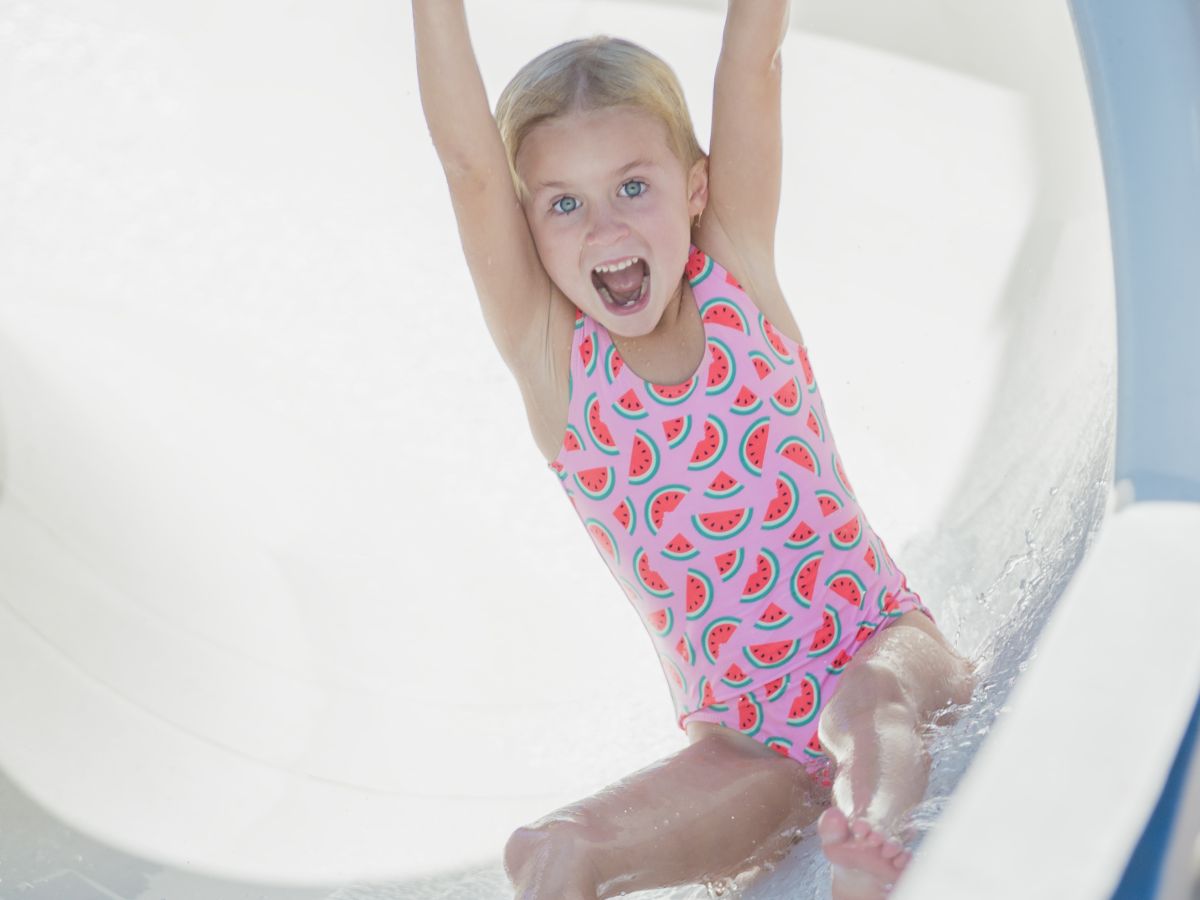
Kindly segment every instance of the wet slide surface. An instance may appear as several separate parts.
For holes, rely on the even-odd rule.
[[[172,883],[198,897],[301,897],[507,897],[498,854],[512,829],[682,748],[664,682],[641,629],[552,483],[527,431],[520,395],[489,340],[462,256],[444,181],[418,106],[408,6],[367,3],[350,14],[308,4],[211,4],[184,11],[133,2],[0,6],[0,44],[11,75],[0,154],[7,220],[0,248],[0,701],[4,809],[47,837],[7,848],[11,877],[47,892],[51,878],[83,879],[80,896],[150,897]],[[981,664],[982,686],[959,724],[935,734],[931,786],[913,821],[929,834],[990,732],[1010,714],[1013,689],[1104,517],[1112,475],[1115,346],[1110,256],[1101,171],[1083,76],[1066,10],[985,3],[969,22],[927,2],[892,21],[854,3],[793,9],[784,84],[784,190],[777,235],[780,282],[805,335],[851,479],[889,549],[957,647]],[[704,147],[724,8],[715,4],[530,3],[519,33],[493,3],[466,4],[490,98],[537,51],[582,33],[619,33],[660,53],[680,76]],[[820,896],[829,873],[812,837],[745,896]],[[707,896],[695,886],[661,896]]]

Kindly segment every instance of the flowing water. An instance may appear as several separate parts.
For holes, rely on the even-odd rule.
[[[153,463],[188,462],[213,510],[196,502],[187,530],[221,529],[216,549],[270,548],[272,564],[294,579],[281,603],[310,632],[296,663],[307,676],[350,671],[363,683],[401,684],[406,671],[387,668],[409,619],[386,619],[339,644],[348,622],[383,613],[422,572],[396,574],[397,546],[456,531],[463,516],[520,500],[492,478],[468,499],[446,499],[422,476],[428,465],[479,466],[472,443],[484,432],[503,445],[525,440],[518,398],[486,339],[414,97],[411,45],[397,52],[390,36],[410,27],[406,8],[364,4],[364,22],[325,17],[303,4],[176,10],[149,3],[82,7],[0,0],[0,75],[10,77],[0,149],[0,367],[0,479],[7,513],[24,502],[57,538],[91,550],[115,583],[174,591],[177,559],[146,554],[130,524],[151,507],[136,489],[185,483],[137,465],[115,509],[77,503],[144,445]],[[808,252],[789,272],[787,291],[809,337],[839,439],[864,456],[855,484],[892,481],[893,463],[870,459],[872,415],[837,357],[863,316],[835,308],[851,301],[910,337],[881,403],[914,403],[903,429],[887,429],[916,462],[957,441],[960,465],[911,470],[912,478],[956,480],[923,509],[922,525],[888,546],[957,648],[976,662],[981,685],[955,725],[932,729],[930,789],[910,817],[920,845],[996,722],[1041,630],[1102,521],[1111,476],[1114,401],[1111,299],[1095,149],[1086,143],[1051,147],[1025,119],[1062,121],[982,81],[937,80],[927,65],[812,39],[803,45],[813,72],[787,95],[789,165],[780,241]],[[429,877],[319,889],[258,888],[182,874],[99,847],[54,823],[32,851],[0,842],[0,880],[33,899],[50,870],[83,873],[123,898],[498,900],[512,895],[494,850],[482,864],[449,866]],[[647,898],[827,898],[829,873],[812,830],[778,866],[724,883],[644,893]],[[629,34],[648,43],[687,14],[707,24],[714,54],[721,34],[714,16],[665,5],[592,3],[539,6],[561,38],[628,14]],[[547,740],[514,749],[496,737],[487,750],[512,754],[502,785],[485,771],[464,787],[440,772],[431,789],[467,796],[578,783]],[[504,563],[511,591],[549,597],[557,582],[523,582],[547,554],[533,551],[575,525],[560,507],[520,522],[533,549],[515,564],[501,517],[477,520],[498,547],[480,547],[480,572]],[[991,375],[969,372],[971,332],[986,332],[997,375],[967,409],[933,395]],[[348,780],[345,759],[369,760],[371,713],[335,725],[343,753],[312,773]],[[829,117],[818,94],[801,94],[828,71],[869,110],[862,122]],[[546,681],[530,683],[528,703],[498,710],[536,733],[560,714]],[[237,618],[214,638],[247,653],[292,645]],[[481,26],[477,46],[495,82],[548,35],[531,36],[529,48],[490,45]],[[597,718],[661,723],[665,692],[629,709],[599,697]],[[241,752],[240,734],[203,733],[207,710],[179,703],[161,716]],[[895,141],[896,149],[832,180],[826,173],[861,140],[870,149]],[[611,755],[635,759],[679,736],[648,737],[612,734]],[[696,28],[675,38],[685,83],[710,87],[712,66],[684,68]],[[465,603],[494,585],[459,566],[451,591]],[[882,89],[904,83],[896,98],[927,118],[890,123]],[[91,664],[99,685],[130,648],[116,643]],[[578,713],[561,742],[598,754]],[[549,613],[545,635],[564,634],[585,608]],[[859,354],[876,361],[895,349],[877,334],[861,338]],[[497,469],[539,475],[524,444]],[[1008,177],[1016,187],[943,201],[936,198]],[[518,628],[482,601],[471,608],[489,628]],[[398,796],[383,752],[376,773],[380,796]],[[480,398],[472,417],[438,418],[436,409],[462,409],[463,396]],[[530,483],[529,497],[560,505],[557,485]],[[147,437],[119,445],[116,412]],[[481,678],[466,667],[448,693],[458,699]],[[977,164],[957,181],[937,153]],[[824,150],[800,136],[843,126]],[[148,535],[184,527],[147,512]],[[89,453],[56,471],[57,453],[79,445]],[[865,505],[904,522],[906,510],[883,500]],[[1072,111],[1087,110],[1080,85],[1073,82]],[[179,538],[198,553],[210,549],[190,532]],[[961,119],[969,127],[937,133],[938,123]],[[562,674],[587,683],[587,662]],[[158,836],[144,821],[132,831],[149,842]],[[26,815],[13,789],[0,802]],[[883,189],[894,190],[894,209],[877,204]],[[609,585],[595,585],[596,600],[612,603]],[[464,376],[457,365],[465,353],[478,363]],[[123,698],[150,703],[134,683]],[[904,281],[895,304],[888,272]],[[196,620],[210,626],[224,607]]]

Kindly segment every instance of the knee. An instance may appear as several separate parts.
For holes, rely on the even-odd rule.
[[[873,732],[884,725],[916,725],[917,714],[913,698],[895,672],[883,666],[875,666],[868,663],[855,671],[852,677],[840,683],[836,691],[822,709],[818,722],[818,738],[824,746],[835,753],[864,732]]]
[[[825,712],[835,708],[834,718],[849,718],[872,714],[881,710],[892,712],[915,709],[915,703],[911,691],[893,667],[871,660],[853,670],[846,672],[834,693],[825,706]]]
[[[953,653],[954,664],[951,680],[951,702],[957,705],[965,705],[971,701],[979,682],[976,663],[956,653]]]
[[[540,857],[544,860],[553,859],[563,861],[574,857],[577,845],[570,828],[566,827],[560,822],[550,826],[538,825],[530,827],[526,825],[515,830],[506,843],[503,854],[503,867],[511,883],[517,885],[522,879],[522,872],[532,860]]]
[[[547,833],[526,827],[522,827],[515,830],[506,843],[503,854],[503,863],[504,869],[511,883],[516,884],[521,872],[529,858],[545,844],[549,837]]]

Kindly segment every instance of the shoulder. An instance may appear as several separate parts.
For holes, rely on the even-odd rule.
[[[750,240],[736,240],[729,235],[713,210],[707,208],[701,217],[700,225],[693,230],[693,243],[711,257],[735,278],[758,308],[778,331],[798,343],[806,344],[798,326],[785,299],[776,273],[773,247],[756,245]]]

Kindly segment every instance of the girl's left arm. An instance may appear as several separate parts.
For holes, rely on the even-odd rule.
[[[729,0],[722,45],[715,78],[712,130],[709,148],[709,204],[723,228],[744,252],[773,261],[775,227],[779,207],[782,159],[781,116],[781,51],[789,20],[790,0]]]

